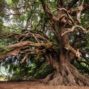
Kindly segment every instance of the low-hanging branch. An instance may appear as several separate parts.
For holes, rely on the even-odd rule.
[[[50,48],[52,48],[52,43],[50,42],[45,42],[47,43],[43,42],[37,43],[29,41],[24,41],[20,42],[10,45],[4,48],[7,49],[0,52],[0,59],[1,59],[6,56],[11,55],[16,55],[20,52],[20,48],[21,49],[28,46],[29,47],[35,47],[39,48],[40,47],[44,47],[45,49]]]
[[[52,43],[50,42],[46,43],[40,42],[41,43],[36,43],[29,41],[23,41],[9,46],[6,48],[13,48],[11,49],[16,48],[20,48],[24,46],[32,46],[36,47],[43,46],[47,48],[48,48],[52,46]]]

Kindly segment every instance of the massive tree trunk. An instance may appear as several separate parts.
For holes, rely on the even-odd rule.
[[[60,44],[59,42],[60,46],[60,51],[59,58],[57,60],[54,58],[53,57],[50,59],[48,60],[53,60],[53,63],[52,64],[54,69],[55,69],[53,73],[47,76],[44,80],[44,82],[45,82],[52,85],[76,85],[85,86],[89,86],[89,79],[82,75],[82,74],[78,72],[77,67],[76,69],[72,63],[71,65],[71,59],[72,61],[75,60],[76,56],[75,51],[77,51],[73,48],[72,47],[68,48],[67,47],[69,44],[69,40],[68,35],[64,35],[63,38],[60,34],[65,28],[62,28],[60,33],[58,34],[60,35],[58,35],[60,39],[59,40]]]
[[[78,0],[76,0],[73,4],[74,0],[72,0],[69,4],[67,10],[64,6],[63,8],[64,4],[63,1],[61,0],[58,0],[58,6],[57,10],[58,10],[57,14],[57,18],[54,14],[53,16],[47,4],[42,0],[40,0],[42,4],[44,11],[47,15],[49,17],[52,29],[57,39],[58,44],[60,45],[59,50],[60,51],[59,55],[60,56],[56,59],[52,57],[48,59],[51,60],[53,60],[53,63],[52,64],[54,69],[55,69],[54,73],[51,74],[46,77],[45,81],[50,84],[55,85],[61,84],[62,85],[88,85],[89,87],[89,80],[84,76],[80,73],[78,71],[74,66],[74,65],[71,64],[71,60],[80,59],[81,55],[81,54],[78,48],[74,47],[73,48],[71,44],[70,43],[69,38],[69,34],[67,33],[73,32],[77,27],[84,31],[86,31],[80,26],[79,25],[80,21],[80,17],[82,9],[82,5],[79,6],[79,10],[78,14],[76,10],[76,18],[78,19],[74,20],[71,15],[72,11],[70,10],[73,6]],[[61,3],[60,3],[61,1],[63,2]],[[68,9],[69,11],[69,12],[67,11]]]
[[[89,79],[83,75],[78,71],[76,67],[74,67],[73,63],[72,65],[70,59],[71,61],[70,57],[71,58],[70,56],[73,56],[71,55],[69,56],[68,52],[64,49],[62,49],[61,48],[60,53],[58,60],[57,60],[53,58],[52,61],[53,59],[53,64],[52,64],[54,69],[55,69],[53,73],[47,76],[44,80],[44,82],[48,83],[46,84],[55,85],[74,85],[85,86],[89,86]]]

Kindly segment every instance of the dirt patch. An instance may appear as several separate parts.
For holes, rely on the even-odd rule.
[[[52,86],[41,83],[37,82],[1,82],[0,85],[0,89],[89,89],[89,87],[85,87],[73,86]]]

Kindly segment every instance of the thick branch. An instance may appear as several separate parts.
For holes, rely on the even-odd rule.
[[[45,12],[48,16],[50,18],[52,18],[52,14],[48,6],[45,2],[45,0],[40,0],[40,1]]]
[[[16,49],[14,48],[21,48],[25,46],[31,46],[40,47],[41,46],[48,47],[52,46],[52,43],[48,42],[50,43],[42,43],[44,42],[40,43],[36,43],[29,41],[23,41],[12,45],[10,45],[6,48]]]
[[[70,51],[78,58],[82,57],[81,56],[81,54],[78,48],[77,50],[73,48],[70,44],[66,44],[65,47],[66,50]]]
[[[0,58],[10,55],[17,55],[19,53],[21,48],[23,48],[28,46],[28,47],[31,46],[31,47],[38,47],[39,48],[39,47],[50,48],[52,47],[52,43],[48,42],[47,43],[43,43],[43,42],[42,43],[35,43],[30,41],[23,41],[15,44],[10,45],[4,48],[6,48],[6,50],[4,50],[4,52],[0,52]],[[8,49],[8,50],[7,50]]]
[[[44,11],[47,16],[48,16],[50,20],[57,21],[60,19],[58,18],[55,16],[54,17],[50,10],[48,6],[45,2],[45,0],[40,0],[41,3]]]
[[[89,5],[87,4],[83,4],[83,6],[80,5],[79,8],[71,8],[71,10],[69,10],[69,13],[74,16],[76,15],[78,11],[82,11],[84,14],[85,11],[89,11]]]
[[[8,37],[13,37],[13,36],[18,40],[19,40],[23,41],[24,39],[30,37],[28,38],[33,37],[36,41],[37,39],[41,39],[47,41],[48,41],[48,37],[45,35],[41,35],[36,33],[28,32],[27,33],[19,34],[13,34]]]

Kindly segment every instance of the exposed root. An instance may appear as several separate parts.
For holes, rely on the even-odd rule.
[[[44,79],[44,82],[49,84],[52,85],[68,85],[71,86],[72,85],[79,86],[77,85],[82,86],[89,86],[89,79],[84,76],[78,72],[78,70],[72,65],[68,63],[64,63],[66,64],[62,64],[60,67],[59,72],[57,71],[50,75],[45,78],[47,79]]]

